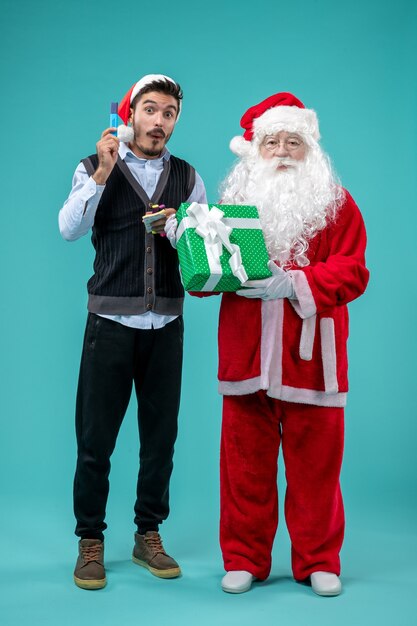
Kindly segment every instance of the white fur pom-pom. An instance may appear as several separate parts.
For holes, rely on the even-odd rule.
[[[117,129],[117,136],[119,140],[125,143],[128,143],[134,140],[134,132],[132,127],[124,125],[119,125]]]
[[[251,149],[251,142],[246,140],[245,140],[243,136],[234,136],[230,142],[229,146],[232,152],[238,156],[241,157],[248,155]]]

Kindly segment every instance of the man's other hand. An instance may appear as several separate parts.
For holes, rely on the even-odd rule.
[[[175,209],[171,208],[166,208],[163,210],[165,215],[166,216],[162,216],[161,219],[156,221],[152,223],[152,232],[155,233],[160,234],[158,233],[164,232],[165,225],[169,217],[170,217],[176,213]]]

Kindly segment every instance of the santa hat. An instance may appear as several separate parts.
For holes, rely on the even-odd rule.
[[[159,74],[150,74],[143,77],[130,88],[123,98],[119,105],[118,114],[125,124],[127,124],[130,114],[130,107],[131,103],[140,90],[154,81],[168,81],[176,85],[177,83],[171,78],[165,75]],[[176,120],[178,122],[181,110],[181,101],[180,99],[178,113]]]
[[[286,92],[282,92],[273,95],[248,109],[241,119],[240,124],[245,130],[243,136],[235,136],[230,143],[230,149],[239,156],[245,156],[250,152],[252,140],[259,144],[266,135],[275,134],[281,131],[294,132],[313,137],[316,141],[320,138],[317,115],[313,110],[305,108],[304,104],[292,94]]]

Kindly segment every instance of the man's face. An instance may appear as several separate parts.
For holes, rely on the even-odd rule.
[[[153,92],[145,93],[136,104],[135,110],[131,109],[131,115],[129,119],[132,123],[133,128],[135,135],[134,140],[129,144],[134,153],[141,158],[148,158],[152,159],[160,156],[173,131],[178,112],[178,103],[175,97],[154,91]]]
[[[259,149],[261,157],[266,160],[278,158],[277,171],[286,170],[297,165],[291,161],[303,161],[306,155],[307,148],[303,140],[298,134],[285,131],[281,131],[273,135],[267,135],[262,142]]]

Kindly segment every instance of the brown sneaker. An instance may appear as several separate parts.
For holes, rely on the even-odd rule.
[[[155,531],[147,531],[144,536],[135,532],[135,544],[133,552],[133,562],[146,568],[154,575],[161,578],[174,578],[181,575],[181,570],[177,562],[165,552],[160,535]]]
[[[89,590],[102,589],[106,584],[106,579],[104,565],[104,543],[98,539],[81,539],[79,542],[79,554],[74,572],[74,582],[78,587]]]

